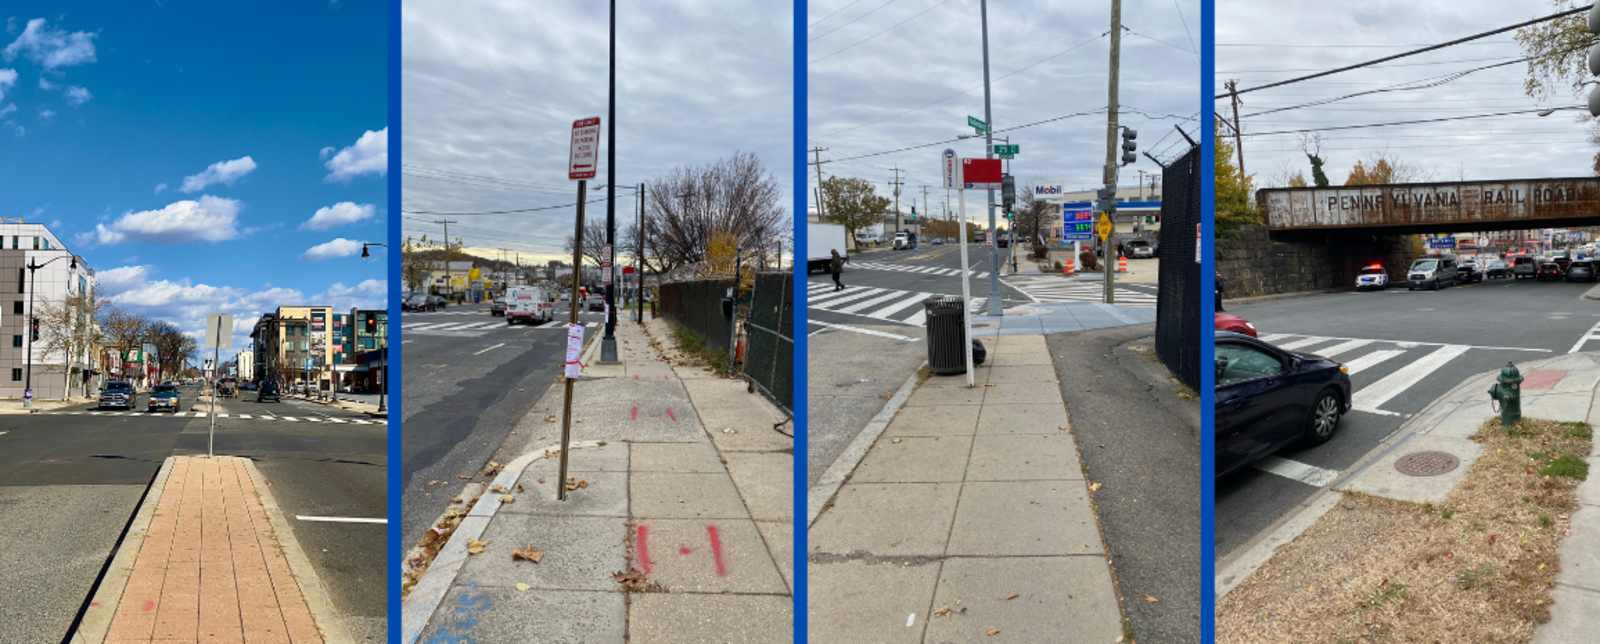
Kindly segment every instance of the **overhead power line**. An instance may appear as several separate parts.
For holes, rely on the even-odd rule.
[[[849,50],[857,46],[874,39],[905,24],[950,2],[950,0],[943,0],[937,4],[916,14],[911,17],[875,34],[834,52],[808,62],[808,65],[815,64],[822,61]]]
[[[844,6],[808,25],[808,29],[813,28],[842,11],[860,2],[860,0],[855,0]]]
[[[1538,108],[1534,109],[1452,117],[1380,123],[1285,130],[1266,132],[1248,132],[1241,135],[1248,137],[1344,130],[1419,124],[1453,121],[1481,119],[1541,112],[1548,108]]]
[[[898,0],[887,0],[889,1],[867,12],[828,31],[808,39],[808,43],[813,42],[825,36],[835,32],[842,28],[862,19],[896,2]]]
[[[513,214],[543,211],[575,207],[578,203],[573,203],[553,206],[495,211],[467,212],[444,212],[425,210],[401,210],[407,214],[425,214],[439,216],[467,216]],[[606,201],[605,197],[584,201],[585,204],[599,203]]]
[[[1243,94],[1319,78],[1441,49],[1465,43],[1486,37],[1561,18],[1589,10],[1592,5],[1566,11],[1450,41],[1364,62],[1285,80],[1235,91],[1233,95]],[[1217,100],[1227,98],[1230,94],[1220,94],[1213,97]]]
[[[828,161],[843,161],[880,156],[951,143],[962,140],[958,138],[954,138],[925,144],[910,146],[893,150],[837,158]],[[1105,113],[1107,108],[1099,108],[1091,111],[1070,114],[1007,128],[993,130],[994,134],[1009,132],[1065,119]]]

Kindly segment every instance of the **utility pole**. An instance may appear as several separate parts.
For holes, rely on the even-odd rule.
[[[1002,315],[1002,297],[998,277],[1000,269],[998,255],[994,239],[996,232],[995,197],[993,187],[987,189],[988,237],[989,243],[990,287],[986,309],[988,315],[997,316]],[[987,125],[985,129],[985,159],[993,159],[993,138],[994,122],[992,118],[987,23],[987,0],[980,0],[984,78],[984,120]],[[1110,111],[1115,115],[1115,104]],[[969,305],[963,301],[963,306]]]
[[[636,312],[636,320],[639,324],[643,324],[642,312],[643,274],[643,259],[645,243],[644,214],[646,203],[646,186],[642,182],[639,187],[639,207],[637,237],[637,252],[635,264],[635,273],[634,296]]]
[[[602,257],[602,278],[605,288],[605,305],[606,315],[601,343],[601,364],[614,364],[619,362],[615,332],[616,285],[614,256],[615,252],[615,179],[616,71],[616,0],[610,0],[609,87],[607,134],[607,170],[606,243]],[[564,479],[557,482],[564,485]]]
[[[451,223],[458,223],[454,220],[439,220],[432,223],[443,224],[444,228],[444,241],[445,245],[443,254],[445,267],[447,276],[447,287],[453,296],[453,279],[451,275],[450,264],[451,254],[450,250],[451,244],[448,234],[448,225]]]
[[[1118,88],[1120,59],[1121,9],[1121,0],[1112,0],[1110,45],[1108,108],[1108,134],[1103,182],[1111,197],[1113,205],[1103,212],[1103,216],[1110,218],[1114,228],[1102,242],[1103,256],[1105,260],[1103,290],[1104,303],[1114,304],[1115,246],[1112,241],[1115,237],[1115,197],[1118,166],[1118,117],[1119,103]]]
[[[819,221],[824,222],[828,221],[822,198],[823,180],[821,170],[821,165],[825,162],[820,159],[820,152],[829,150],[826,148],[814,147],[811,151],[815,157],[815,161],[810,165],[815,165],[817,170],[818,182],[817,192],[818,198],[817,205]]]
[[[927,185],[922,185],[923,193],[923,200],[924,210],[922,216],[926,219],[931,215],[928,206],[928,189],[931,187]]]
[[[1240,130],[1239,117],[1239,100],[1237,94],[1237,80],[1230,80],[1225,83],[1225,87],[1229,90],[1231,100],[1233,115],[1233,129],[1240,176],[1246,176],[1243,158],[1242,143],[1242,135]]]
[[[904,184],[899,179],[900,171],[897,166],[891,169],[895,174],[895,179],[887,184],[894,186],[895,209],[894,215],[895,233],[901,232],[901,214],[899,204],[899,198],[901,190],[900,186]]]

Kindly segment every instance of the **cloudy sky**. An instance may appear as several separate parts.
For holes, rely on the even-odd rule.
[[[605,3],[579,0],[463,4],[446,0],[407,0],[402,7],[403,218],[405,234],[438,240],[443,232],[435,214],[549,208],[510,215],[451,215],[450,236],[462,238],[470,251],[487,257],[516,250],[524,261],[558,259],[573,229],[576,183],[566,175],[572,121],[607,113],[608,11]],[[792,4],[741,0],[666,0],[622,3],[617,29],[617,182],[632,187],[681,165],[705,165],[739,152],[753,153],[786,186],[793,174]],[[617,218],[630,222],[636,217],[633,190],[617,190]],[[604,219],[604,203],[593,203],[585,217]],[[591,188],[606,182],[605,149],[598,175]]]
[[[1422,85],[1479,67],[1525,57],[1510,32],[1384,64],[1240,96],[1246,169],[1256,176],[1257,187],[1280,185],[1284,169],[1310,171],[1296,134],[1247,135],[1291,130],[1430,119],[1581,105],[1586,99],[1561,91],[1549,101],[1538,102],[1522,93],[1527,65],[1519,63],[1472,73],[1436,87],[1363,96],[1312,107],[1255,116],[1250,114],[1374,89]],[[1481,0],[1356,0],[1340,3],[1287,3],[1271,0],[1217,0],[1216,5],[1217,51],[1214,93],[1224,93],[1223,82],[1236,78],[1241,89],[1379,58],[1427,45],[1445,42],[1555,13],[1551,2],[1496,2]],[[1596,148],[1587,142],[1586,127],[1575,119],[1586,110],[1567,110],[1542,118],[1530,113],[1472,120],[1321,132],[1329,181],[1342,184],[1356,161],[1380,151],[1419,167],[1438,181],[1587,176]],[[1229,101],[1216,101],[1218,115],[1232,114]]]
[[[948,146],[964,157],[983,156],[983,142],[977,139],[940,143],[974,131],[966,126],[968,115],[983,119],[983,74],[979,0],[812,0],[808,6],[808,147],[823,147],[824,173],[876,181],[879,195],[892,196],[893,167],[902,168],[902,209],[909,211],[908,197],[914,192],[921,213],[922,185],[929,185],[928,201],[936,213],[943,197],[938,155]],[[1011,167],[1020,184],[1038,180],[1063,180],[1068,190],[1093,188],[1101,182],[1106,148],[1110,2],[988,2],[992,127],[1022,149]],[[1123,31],[1120,80],[1121,124],[1138,130],[1140,149],[1166,159],[1188,149],[1172,126],[1181,124],[1193,136],[1200,108],[1198,0],[1125,0],[1122,4]],[[1121,185],[1139,183],[1139,170],[1159,173],[1159,167],[1141,155],[1137,163],[1122,169]],[[1032,123],[1085,112],[1094,113],[1023,127]],[[880,153],[923,144],[927,147],[887,154]],[[969,202],[969,217],[978,217]],[[815,171],[807,173],[814,188]]]
[[[58,2],[7,2],[0,56],[0,215],[46,224],[97,272],[100,291],[117,305],[199,334],[210,311],[235,313],[235,352],[245,345],[257,315],[283,305],[380,306],[387,272],[382,262],[362,263],[351,240],[381,241],[385,237],[386,91],[385,11],[381,3],[246,5],[179,2],[103,3],[94,10],[63,10]]]

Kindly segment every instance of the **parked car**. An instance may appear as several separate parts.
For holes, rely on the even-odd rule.
[[[933,245],[942,245],[945,243],[943,237],[934,237],[933,240]]]
[[[181,412],[180,388],[175,384],[163,384],[158,386],[150,393],[147,404],[147,412],[166,411],[173,413]]]
[[[1446,256],[1422,258],[1415,260],[1407,272],[1407,284],[1408,290],[1425,287],[1435,291],[1443,285],[1455,285],[1458,280],[1457,266],[1454,258]]]
[[[1486,278],[1491,279],[1512,277],[1511,266],[1507,262],[1500,260],[1496,260],[1489,263],[1485,271]]]
[[[1237,333],[1216,331],[1214,335],[1215,351],[1215,426],[1216,476],[1221,477],[1293,443],[1323,444],[1332,438],[1343,415],[1351,407],[1351,386],[1347,368],[1335,361],[1311,354],[1286,351],[1261,340]]]
[[[1571,262],[1568,266],[1565,275],[1566,281],[1573,282],[1593,282],[1596,278],[1595,269],[1596,271],[1595,261],[1587,259],[1579,259]]]
[[[1564,272],[1559,264],[1552,258],[1543,258],[1537,265],[1536,277],[1538,281],[1561,281],[1564,277]]]
[[[437,310],[442,310],[448,307],[448,301],[445,297],[437,295],[431,295],[427,298]]]
[[[1461,283],[1476,283],[1484,281],[1484,270],[1475,260],[1469,259],[1461,260],[1458,266],[1458,278]]]
[[[1533,278],[1537,277],[1537,272],[1538,264],[1535,258],[1530,256],[1517,256],[1512,259],[1512,274],[1514,279],[1518,279]]]
[[[432,300],[432,296],[419,293],[407,296],[402,302],[402,311],[426,311],[430,312],[435,310],[435,306]]]
[[[1368,289],[1377,289],[1382,290],[1387,289],[1388,275],[1385,269],[1379,263],[1362,268],[1358,273],[1355,287],[1358,291]]]
[[[1155,249],[1147,242],[1143,240],[1131,240],[1124,245],[1125,254],[1128,258],[1137,259],[1151,258],[1155,257]]]
[[[281,402],[279,384],[275,381],[269,380],[262,383],[258,393],[257,402]]]
[[[505,314],[507,306],[504,296],[493,300],[490,309],[491,316],[502,316]]]
[[[1257,337],[1257,332],[1254,326],[1242,317],[1222,312],[1218,312],[1214,314],[1214,328],[1218,331],[1227,331],[1245,334],[1251,337]]]
[[[135,391],[132,383],[125,381],[113,381],[106,384],[98,403],[98,409],[115,408],[132,410],[135,403]]]

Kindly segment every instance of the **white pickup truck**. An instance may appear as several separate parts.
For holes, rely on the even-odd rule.
[[[533,286],[518,286],[509,288],[505,295],[506,305],[505,318],[508,325],[520,322],[537,324],[553,320],[555,306],[550,295],[541,288]]]

